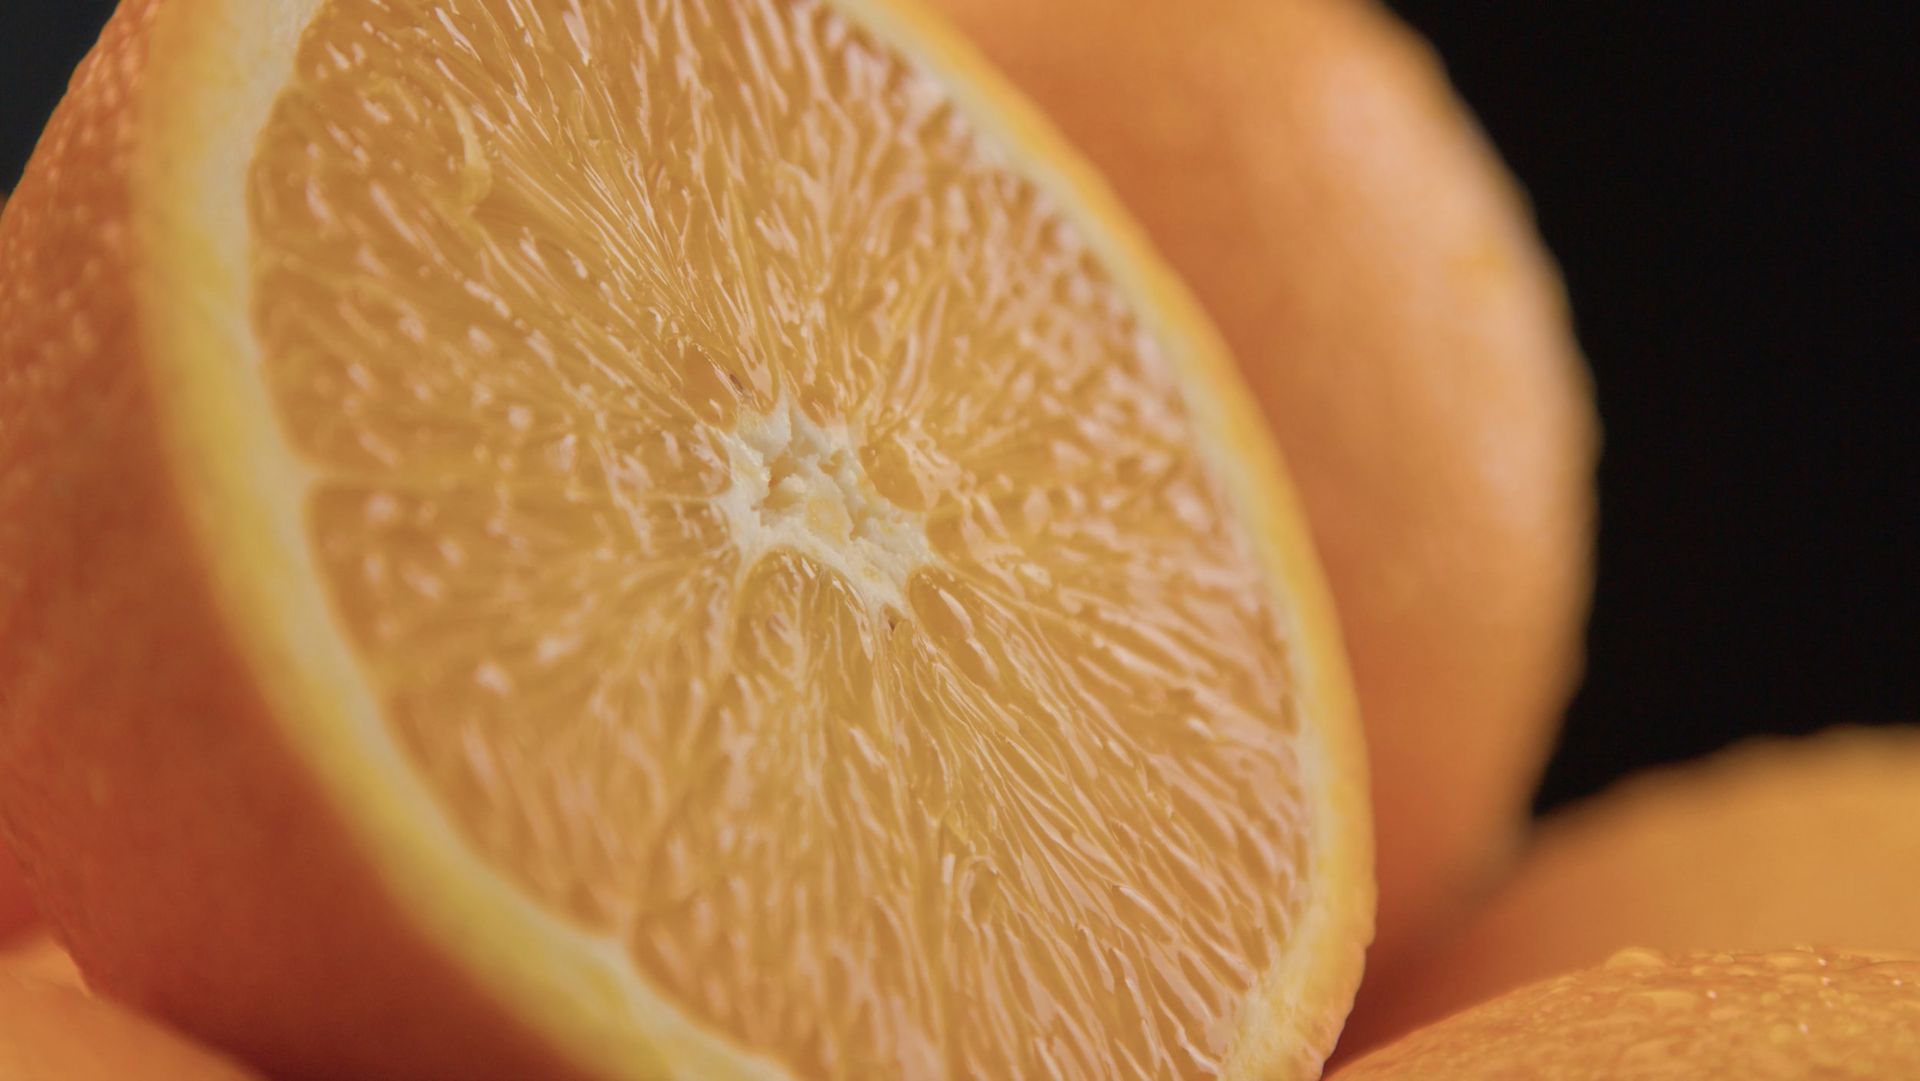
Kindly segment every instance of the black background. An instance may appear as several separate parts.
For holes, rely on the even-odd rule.
[[[1920,358],[1920,89],[1911,74],[1920,40],[1920,5],[1908,0],[1832,4],[1619,0],[1547,4],[1404,0],[1395,7],[1434,41],[1466,98],[1532,194],[1546,239],[1562,261],[1596,379],[1608,439],[1600,478],[1603,526],[1588,675],[1541,793],[1542,807],[1577,797],[1640,765],[1691,757],[1753,732],[1803,732],[1832,723],[1920,720],[1920,415],[1912,374]],[[0,185],[9,188],[69,72],[112,5],[104,0],[0,0]]]

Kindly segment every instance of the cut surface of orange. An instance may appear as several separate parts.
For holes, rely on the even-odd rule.
[[[1683,1081],[1726,1078],[1748,1081],[1869,1081],[1920,1076],[1920,953],[1856,953],[1798,948],[1763,952],[1666,954],[1646,947],[1621,951],[1602,965],[1523,987],[1416,1032],[1333,1074],[1330,1081]]]
[[[962,48],[911,8],[868,0],[274,0],[173,0],[126,5],[40,150],[7,223],[0,359],[30,376],[0,385],[0,417],[28,417],[7,453],[35,457],[0,516],[48,527],[0,532],[0,558],[45,575],[0,643],[19,695],[0,725],[0,806],[47,886],[48,910],[95,984],[292,1074],[662,1077],[1312,1077],[1340,1027],[1371,918],[1363,767],[1336,642],[1306,541],[1260,419],[1194,308],[1060,144]],[[101,528],[141,533],[133,564],[96,576],[61,539],[97,555]],[[125,493],[116,522],[90,522],[58,493]],[[136,699],[126,671],[165,649],[169,664]],[[69,644],[76,658],[19,656],[28,638]],[[64,169],[95,168],[99,190],[59,189]],[[79,870],[38,854],[88,851]]]

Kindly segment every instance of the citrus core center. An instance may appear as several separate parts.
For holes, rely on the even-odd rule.
[[[787,547],[840,574],[872,604],[905,608],[904,588],[912,572],[932,558],[921,517],[898,507],[878,493],[861,463],[856,441],[844,425],[822,426],[791,406],[777,406],[770,414],[744,414],[728,442],[732,484],[720,501],[746,565],[772,549]]]

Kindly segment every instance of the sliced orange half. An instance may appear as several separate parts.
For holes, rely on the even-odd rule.
[[[42,145],[0,233],[1,563],[10,569],[0,647],[0,808],[52,918],[92,983],[289,1076],[724,1078],[1303,1078],[1315,1075],[1348,1007],[1373,909],[1362,766],[1335,630],[1274,450],[1218,343],[1103,190],[999,80],[917,9],[878,0],[174,0],[125,4]]]

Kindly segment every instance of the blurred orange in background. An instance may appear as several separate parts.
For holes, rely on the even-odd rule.
[[[1342,1044],[1343,1057],[1524,982],[1593,964],[1624,948],[1751,950],[1797,945],[1920,950],[1920,728],[1840,729],[1807,739],[1755,741],[1696,764],[1644,774],[1546,821],[1514,878],[1437,952],[1407,970],[1368,978]]]
[[[1881,1081],[1920,1077],[1920,954],[1793,949],[1760,952],[1667,954],[1636,948],[1618,953],[1602,965],[1526,986],[1424,1029],[1332,1074],[1332,1081],[1768,1081]]]

